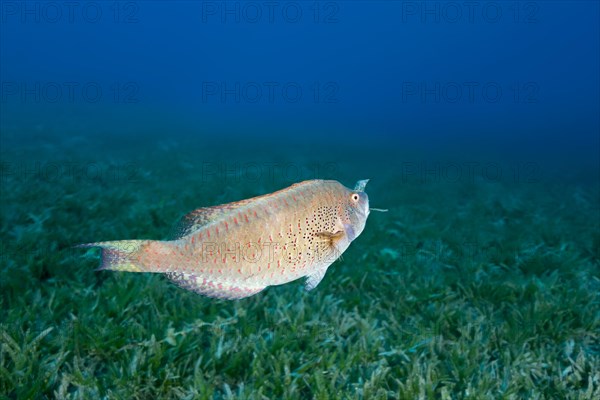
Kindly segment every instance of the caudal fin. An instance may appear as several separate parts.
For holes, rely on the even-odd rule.
[[[74,247],[81,248],[89,248],[98,247],[102,249],[102,262],[100,266],[97,270],[106,270],[136,272],[149,272],[140,261],[140,256],[145,246],[151,241],[145,240],[124,240],[122,241],[112,241],[81,244]]]

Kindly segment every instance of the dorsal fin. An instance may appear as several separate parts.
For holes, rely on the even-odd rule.
[[[277,196],[283,196],[293,192],[293,190],[299,190],[305,187],[317,183],[324,182],[319,180],[313,180],[311,181],[306,181],[295,184],[285,189],[280,190],[276,192],[221,205],[199,208],[183,216],[174,226],[168,238],[172,240],[179,239],[192,233],[205,226],[218,220],[226,215],[230,212],[265,198],[273,198]]]
[[[261,196],[220,205],[198,208],[183,216],[175,225],[170,236],[170,239],[178,239],[195,232],[199,229],[218,220],[231,212],[255,202],[260,199],[270,195]]]
[[[218,209],[217,207],[206,207],[197,209],[183,216],[175,225],[170,236],[171,239],[178,239],[188,235],[196,231],[200,228],[216,220],[223,215],[223,211]]]
[[[183,216],[175,225],[170,236],[171,239],[179,239],[192,233],[205,226],[218,220],[223,217],[229,212],[244,205],[242,204],[231,203],[226,205],[201,208],[199,208]],[[241,201],[241,203],[246,201]]]

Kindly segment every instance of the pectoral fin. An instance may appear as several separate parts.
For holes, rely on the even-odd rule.
[[[341,254],[337,248],[337,244],[345,235],[345,231],[340,231],[333,233],[324,231],[326,232],[320,232],[316,234],[316,255],[319,261],[333,263]]]
[[[334,244],[344,236],[344,232],[343,231],[339,231],[334,233],[323,231],[325,232],[320,232],[315,235],[320,238],[329,243]]]

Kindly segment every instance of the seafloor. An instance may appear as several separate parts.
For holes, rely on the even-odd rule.
[[[65,142],[38,136],[34,144],[3,145],[2,154],[0,226],[0,398],[245,399],[600,399],[600,193],[595,172],[558,173],[551,165],[524,159],[511,161],[439,157],[437,162],[418,153],[390,156],[376,152],[377,146],[329,147],[279,143],[244,145],[127,138],[96,140],[75,137]],[[99,240],[165,238],[179,216],[195,208],[242,199],[280,189],[296,181],[314,178],[334,178],[351,187],[357,179],[372,178],[367,188],[372,207],[389,208],[388,214],[372,213],[364,231],[313,292],[304,292],[301,281],[273,288],[241,301],[223,301],[205,298],[180,289],[158,275],[94,271],[99,262],[97,251],[70,248],[74,244]]]

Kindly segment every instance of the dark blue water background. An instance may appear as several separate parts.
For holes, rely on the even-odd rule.
[[[153,1],[37,2],[5,1],[1,2],[0,53],[2,152],[11,152],[21,142],[42,145],[49,142],[59,152],[65,139],[98,141],[96,159],[123,152],[138,156],[142,150],[166,139],[186,143],[185,150],[205,154],[209,147],[226,159],[248,151],[259,161],[278,157],[292,160],[318,151],[322,161],[347,159],[372,174],[407,160],[418,162],[429,158],[460,163],[469,161],[531,163],[549,175],[577,170],[597,177],[599,158],[599,6],[597,1],[543,1],[423,2],[419,1],[249,2]]]

